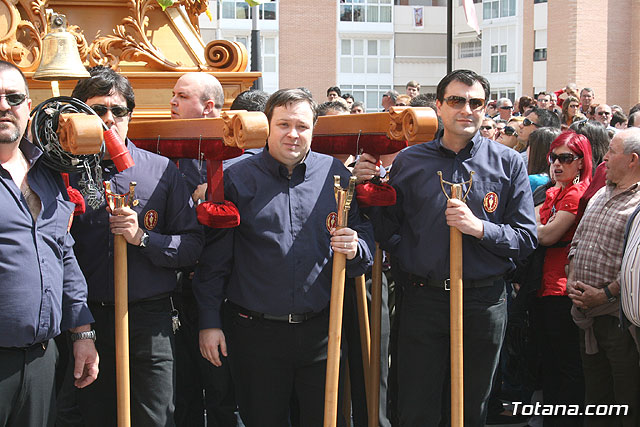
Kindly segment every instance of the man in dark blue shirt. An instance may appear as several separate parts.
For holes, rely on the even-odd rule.
[[[103,361],[103,374],[100,380],[78,394],[78,401],[86,425],[111,425],[115,423],[116,404],[115,373],[113,251],[113,234],[122,234],[127,242],[128,260],[131,387],[131,412],[132,426],[174,426],[174,332],[172,328],[172,313],[174,306],[171,295],[176,286],[175,269],[195,264],[203,243],[202,230],[197,222],[190,193],[176,166],[169,159],[137,148],[132,142],[127,140],[127,147],[136,165],[121,172],[117,171],[112,162],[103,160],[104,179],[111,181],[112,192],[123,194],[129,192],[129,182],[136,181],[135,196],[138,204],[108,212],[105,203],[98,209],[90,209],[74,221],[72,232],[77,241],[75,249],[89,287],[89,304],[96,320],[94,326],[104,337],[97,342]],[[127,79],[107,67],[96,67],[90,70],[91,77],[78,83],[71,95],[85,102],[97,112],[108,127],[115,127],[120,137],[126,140],[128,125],[135,103],[133,91]]]
[[[95,333],[89,329],[93,318],[86,303],[87,287],[72,250],[73,240],[68,230],[74,206],[69,200],[60,174],[47,168],[40,159],[42,152],[24,138],[31,105],[26,80],[18,67],[0,60],[0,182],[0,205],[4,208],[0,230],[0,322],[2,326],[0,334],[0,425],[14,425],[39,427],[53,425],[55,408],[53,395],[56,354],[53,338],[63,330],[73,331],[74,375],[76,387],[84,387],[95,381],[98,371],[98,359],[94,343]]]
[[[449,227],[457,227],[463,235],[464,318],[464,426],[484,426],[486,405],[506,325],[506,308],[504,275],[515,268],[514,261],[525,257],[537,246],[536,225],[526,166],[517,152],[482,137],[478,132],[490,93],[488,81],[470,70],[457,70],[446,76],[438,85],[436,107],[444,128],[442,136],[433,141],[406,149],[395,158],[389,182],[397,191],[397,202],[395,206],[370,210],[377,240],[399,260],[399,269],[394,270],[394,277],[403,287],[403,297],[399,310],[398,363],[398,410],[401,425],[438,426],[442,412],[449,413],[448,403],[442,410],[442,392],[449,364]],[[446,181],[460,183],[469,180],[471,171],[475,172],[466,204],[459,200],[447,200],[440,183],[438,170]],[[379,173],[373,156],[364,153],[353,171],[360,180],[369,179]],[[465,184],[463,194],[470,188]]]
[[[265,112],[271,126],[267,146],[262,152],[235,164],[225,171],[225,197],[239,208],[241,223],[237,228],[218,231],[203,253],[194,278],[194,285],[200,312],[200,346],[203,356],[216,365],[221,365],[220,354],[227,355],[227,346],[241,417],[247,426],[287,426],[289,421],[289,405],[292,394],[299,401],[301,426],[322,425],[328,334],[328,307],[331,284],[332,256],[336,251],[345,254],[347,259],[347,276],[352,277],[365,273],[371,264],[372,230],[370,224],[361,220],[356,203],[351,204],[348,228],[335,229],[332,221],[337,208],[333,189],[334,175],[341,176],[343,186],[347,184],[350,173],[337,159],[310,151],[311,137],[317,116],[315,103],[309,94],[299,88],[276,91],[269,99]],[[221,319],[221,305],[226,297],[225,320]]]

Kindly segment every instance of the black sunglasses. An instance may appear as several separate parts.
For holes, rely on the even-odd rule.
[[[601,111],[597,113],[598,115],[603,116],[609,116],[612,114],[609,112],[605,111]]]
[[[502,106],[500,107],[499,108],[499,109],[508,110],[514,109],[513,108],[513,106]]]
[[[511,126],[505,126],[503,130],[503,133],[508,136],[518,136],[517,132],[515,128]]]
[[[481,126],[480,129],[485,130],[490,130],[494,128],[493,126]]]
[[[95,104],[90,107],[95,111],[97,115],[101,117],[105,115],[107,111],[111,111],[112,115],[116,117],[124,117],[129,113],[129,109],[126,107],[117,105],[109,107],[99,104]]]
[[[13,93],[9,94],[4,94],[0,95],[0,98],[4,97],[6,101],[9,106],[17,106],[23,103],[27,98],[26,94],[18,93]]]
[[[533,122],[528,118],[524,118],[523,123],[522,121],[523,126],[528,126],[533,125],[539,128],[541,126],[534,122]]]
[[[570,164],[574,161],[579,159],[582,157],[569,153],[564,153],[560,154],[550,153],[548,158],[549,164],[553,164],[557,159],[561,164]]]
[[[485,104],[485,99],[481,98],[472,98],[468,99],[464,97],[453,95],[443,99],[449,107],[456,109],[462,109],[468,103],[471,110],[474,111],[483,108]]]

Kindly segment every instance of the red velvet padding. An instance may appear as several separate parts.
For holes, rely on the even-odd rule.
[[[240,215],[238,209],[232,202],[226,200],[222,202],[204,202],[197,206],[196,210],[198,221],[204,225],[213,228],[232,228],[238,226],[240,223]]]
[[[73,213],[74,217],[82,214],[85,213],[86,209],[85,201],[83,197],[80,192],[76,189],[68,185],[67,191],[70,201],[75,204],[75,208]]]
[[[369,182],[356,186],[356,195],[359,207],[384,206],[390,206],[396,204],[396,192],[393,187],[386,183],[377,184]]]

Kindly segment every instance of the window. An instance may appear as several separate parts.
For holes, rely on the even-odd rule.
[[[392,70],[391,40],[387,39],[383,40],[341,39],[340,44],[340,73],[357,73],[380,74],[390,74]]]
[[[534,4],[543,3],[547,3],[547,0],[534,0]]]
[[[506,72],[507,70],[507,45],[492,45],[491,48],[491,73]]]
[[[464,58],[477,57],[481,56],[481,41],[474,41],[470,42],[463,42],[459,43],[458,48],[458,59]]]
[[[244,0],[223,0],[222,7],[222,19],[251,19],[252,10]],[[276,5],[275,0],[259,5],[259,19],[270,20],[276,20]]]
[[[514,104],[515,100],[515,89],[510,88],[512,89],[502,89],[491,91],[490,97],[492,100],[496,100],[502,98],[509,98]]]
[[[464,0],[458,0],[458,6],[463,6]],[[482,0],[473,0],[473,3],[482,3]]]
[[[347,22],[373,22],[390,23],[392,14],[392,0],[340,0],[340,21]]]
[[[340,85],[341,91],[350,93],[354,96],[354,100],[363,103],[365,108],[365,112],[377,112],[382,111],[381,102],[383,94],[393,87],[390,85]]]
[[[533,61],[546,61],[547,59],[547,49],[545,48],[534,49]]]
[[[485,0],[483,3],[483,17],[485,20],[512,16],[516,16],[516,0]]]
[[[267,73],[277,73],[277,38],[273,37],[261,37],[261,48],[262,72]],[[228,36],[224,37],[226,40],[238,42],[244,44],[250,56],[251,50],[250,36],[236,35],[238,36]],[[245,71],[249,71],[251,68],[251,64],[249,60]]]

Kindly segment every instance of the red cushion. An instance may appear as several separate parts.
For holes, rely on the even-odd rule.
[[[202,224],[212,228],[232,228],[238,226],[240,223],[240,217],[239,212],[235,205],[231,202],[226,200],[220,203],[210,202],[204,202],[197,206],[196,210],[198,221]]]
[[[393,187],[386,183],[377,184],[369,182],[356,186],[356,195],[359,207],[384,206],[390,206],[396,204],[396,193]]]

